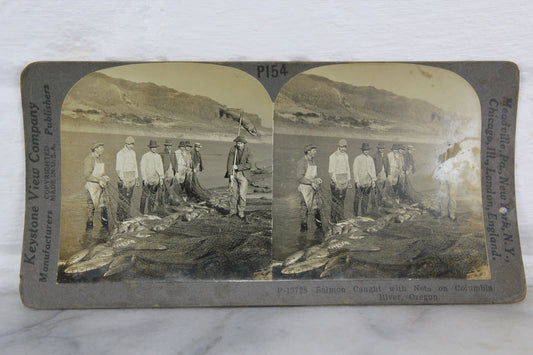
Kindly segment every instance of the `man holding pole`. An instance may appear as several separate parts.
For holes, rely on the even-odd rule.
[[[237,215],[241,220],[245,220],[245,211],[248,186],[248,182],[251,176],[251,172],[253,156],[247,145],[247,140],[243,137],[239,135],[232,141],[236,144],[230,148],[227,160],[227,168],[225,178],[229,178],[230,199],[229,204],[230,211],[229,216],[230,217]]]

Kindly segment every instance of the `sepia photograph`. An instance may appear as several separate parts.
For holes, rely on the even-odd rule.
[[[465,79],[450,71],[425,65],[393,63],[353,63],[320,66],[297,75],[284,85],[276,99],[274,109],[274,172],[273,227],[273,278],[278,279],[417,279],[440,278],[474,280],[491,279],[484,230],[481,187],[481,106],[475,91]]]
[[[515,108],[517,103],[518,67],[507,62],[394,63],[242,62],[212,63],[162,62],[140,63],[115,62],[41,63],[30,64],[21,76],[26,146],[27,209],[21,272],[21,297],[34,307],[146,307],[258,305],[476,303],[512,302],[523,298],[524,287],[514,203],[513,161]]]
[[[250,75],[240,70],[221,65],[190,63],[148,63],[115,66],[86,75],[69,90],[61,109],[61,207],[58,282],[110,282],[126,280],[249,280],[270,278],[271,250],[272,160],[272,101],[262,85]]]

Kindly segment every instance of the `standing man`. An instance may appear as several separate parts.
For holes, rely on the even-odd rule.
[[[400,178],[403,172],[403,165],[404,163],[403,158],[400,154],[399,150],[400,146],[399,144],[393,144],[391,150],[392,151],[388,153],[388,157],[390,166],[389,183],[392,188],[392,193],[396,202],[399,203]]]
[[[373,158],[369,155],[370,147],[368,143],[362,143],[362,153],[354,159],[353,168],[353,172],[355,184],[354,215],[355,216],[366,215],[368,210],[368,204],[371,191],[375,187],[376,177],[376,173]],[[361,209],[359,214],[359,203],[361,203]]]
[[[456,200],[458,181],[460,178],[461,167],[462,163],[460,159],[455,159],[456,156],[459,149],[459,144],[453,144],[449,143],[446,152],[439,156],[440,165],[436,169],[434,173],[434,178],[440,183],[439,202],[437,216],[447,215],[452,221],[456,221],[456,211],[457,205]]]
[[[192,162],[190,150],[192,146],[189,141],[181,141],[178,146],[178,150],[175,151],[176,161],[177,161],[176,178],[179,184],[183,193],[183,197],[186,198],[188,190],[187,184],[190,179],[190,175],[192,170]]]
[[[225,177],[229,178],[230,196],[229,206],[230,210],[229,217],[236,215],[243,220],[245,220],[245,212],[248,184],[249,180],[251,176],[251,172],[253,157],[251,152],[247,145],[246,138],[239,136],[232,141],[236,144],[230,148],[227,160],[227,167]]]
[[[345,139],[341,139],[338,143],[338,149],[329,156],[329,167],[328,171],[331,179],[331,186],[332,199],[331,214],[332,222],[336,223],[344,219],[344,203],[346,195],[346,191],[350,184],[351,176],[348,156],[347,152],[347,142]]]
[[[414,154],[415,147],[411,145],[407,145],[407,151],[405,159],[406,168],[405,168],[407,175],[411,175],[415,173],[415,169]]]
[[[202,158],[200,151],[202,147],[202,145],[198,142],[194,144],[194,149],[191,153],[192,166],[193,172],[197,174],[197,173],[202,171],[204,170]]]
[[[299,184],[298,189],[300,197],[300,210],[301,232],[306,232],[308,228],[308,223],[307,223],[309,211],[314,212],[315,222],[318,228],[322,227],[321,217],[318,209],[318,205],[316,196],[317,190],[322,182],[322,180],[317,177],[317,166],[314,159],[317,153],[317,146],[313,144],[309,144],[304,147],[304,156],[297,163],[297,177]]]
[[[170,192],[173,187],[173,184],[177,167],[177,162],[175,153],[172,150],[172,143],[168,138],[164,143],[164,149],[162,153],[160,153],[162,161],[164,174],[164,182],[163,186],[164,190],[163,201],[164,205],[168,204],[168,200]]]
[[[93,229],[93,222],[94,214],[96,209],[101,209],[101,223],[104,228],[108,228],[108,213],[106,205],[107,203],[107,195],[105,192],[105,188],[110,179],[105,174],[105,169],[102,157],[104,150],[104,144],[100,142],[96,142],[91,145],[91,153],[84,159],[84,175],[86,182],[85,187],[88,193],[87,204],[87,215],[86,230],[90,230]]]
[[[156,140],[151,140],[148,146],[149,151],[142,156],[140,164],[141,176],[143,182],[143,186],[140,205],[140,212],[145,214],[154,212],[156,201],[158,188],[163,185],[164,171],[161,156],[156,151],[158,147]],[[146,201],[148,198],[148,205],[146,209]]]
[[[387,179],[390,173],[390,165],[389,160],[387,155],[384,151],[386,146],[382,143],[379,143],[377,147],[377,152],[373,157],[375,166],[376,174],[376,186],[377,204],[380,208],[383,204],[383,195]]]
[[[200,143],[194,143],[194,149],[191,151],[192,169],[191,177],[189,187],[189,193],[191,197],[199,201],[207,201],[210,195],[209,192],[202,187],[198,179],[198,173],[204,170],[202,158],[200,151],[202,147]]]
[[[404,160],[403,175],[401,179],[401,196],[400,194],[401,199],[409,203],[413,203],[416,199],[416,193],[411,185],[410,179],[410,175],[414,174],[415,170],[415,166],[413,154],[414,148],[412,145],[408,145],[406,150],[401,150]]]
[[[133,137],[129,136],[125,139],[125,147],[116,153],[116,170],[118,177],[118,182],[119,202],[117,208],[117,217],[118,221],[123,221],[131,217],[131,200],[135,186],[139,186],[138,177],[138,170],[135,151],[133,150],[135,142]]]

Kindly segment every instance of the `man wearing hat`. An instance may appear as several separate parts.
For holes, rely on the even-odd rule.
[[[96,142],[91,145],[91,153],[84,159],[84,175],[86,182],[85,187],[88,191],[87,208],[87,215],[86,230],[89,230],[93,228],[93,222],[94,214],[96,209],[101,209],[101,223],[104,228],[108,228],[108,213],[106,205],[107,203],[107,194],[105,194],[105,188],[110,179],[105,173],[104,163],[102,159],[102,155],[104,151],[104,144],[100,142]]]
[[[388,157],[390,166],[390,173],[388,179],[389,183],[392,188],[392,192],[397,203],[399,203],[400,184],[400,180],[403,173],[404,161],[403,157],[400,152],[400,144],[392,144],[391,152],[388,153]]]
[[[353,168],[353,172],[355,184],[354,216],[367,215],[370,193],[375,186],[376,178],[376,172],[373,158],[369,155],[370,147],[368,143],[362,143],[362,153],[354,159]],[[361,204],[361,208],[359,211],[359,204]]]
[[[118,182],[119,202],[117,208],[117,217],[118,221],[123,221],[131,217],[130,211],[131,209],[131,199],[133,194],[134,186],[138,186],[138,170],[135,151],[133,150],[135,142],[133,137],[129,136],[125,139],[124,149],[123,147],[116,155],[116,171],[118,178]]]
[[[253,156],[247,144],[247,140],[243,136],[238,136],[232,141],[236,144],[231,147],[228,154],[225,178],[229,178],[230,196],[229,206],[230,210],[229,215],[231,217],[236,215],[243,220],[245,219],[245,211],[248,185],[249,180],[251,176],[251,172]]]
[[[190,141],[180,141],[178,148],[175,152],[176,160],[177,161],[176,178],[181,187],[182,192],[187,192],[187,185],[191,178],[192,164],[191,154],[190,151],[192,146]],[[183,196],[184,198],[187,196]]]
[[[202,147],[201,143],[196,142],[198,143],[194,143],[194,148],[191,153],[192,167],[194,173],[196,173],[200,172],[204,170],[202,158],[200,151]]]
[[[140,164],[141,176],[143,182],[143,186],[140,205],[140,212],[144,214],[153,213],[155,209],[158,188],[163,185],[164,171],[161,156],[156,152],[158,145],[155,140],[151,140],[148,146],[149,150],[142,156]],[[146,200],[148,200],[148,205],[146,209]]]
[[[328,171],[331,179],[331,186],[332,199],[331,214],[332,222],[336,223],[344,219],[344,203],[346,195],[346,191],[350,184],[351,178],[349,162],[347,151],[347,142],[345,139],[341,139],[338,143],[338,147],[336,151],[329,156],[329,167]]]
[[[168,204],[168,197],[170,189],[173,188],[173,184],[177,167],[177,163],[176,156],[172,148],[172,142],[167,138],[164,143],[164,150],[160,153],[162,160],[164,175],[164,186],[163,203]]]
[[[320,213],[318,209],[316,194],[322,180],[317,177],[317,166],[315,161],[315,157],[317,153],[317,146],[313,144],[309,144],[304,147],[304,155],[297,163],[297,177],[299,184],[298,189],[300,197],[300,210],[301,232],[307,231],[308,227],[307,221],[309,212],[314,212],[315,222],[318,228],[322,228],[322,223]]]
[[[387,155],[384,151],[386,146],[383,143],[379,143],[377,147],[377,153],[373,156],[376,172],[376,187],[377,205],[382,207],[383,203],[383,194],[385,187],[386,182],[388,177],[390,173],[390,165],[389,160]]]

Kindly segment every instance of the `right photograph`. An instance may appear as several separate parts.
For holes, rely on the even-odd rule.
[[[276,99],[274,108],[273,219],[272,245],[273,279],[392,279],[417,278],[491,279],[484,231],[481,186],[481,119],[480,102],[474,90],[466,80],[451,71],[427,65],[392,63],[356,63],[327,65],[309,70],[294,77],[283,87]]]

